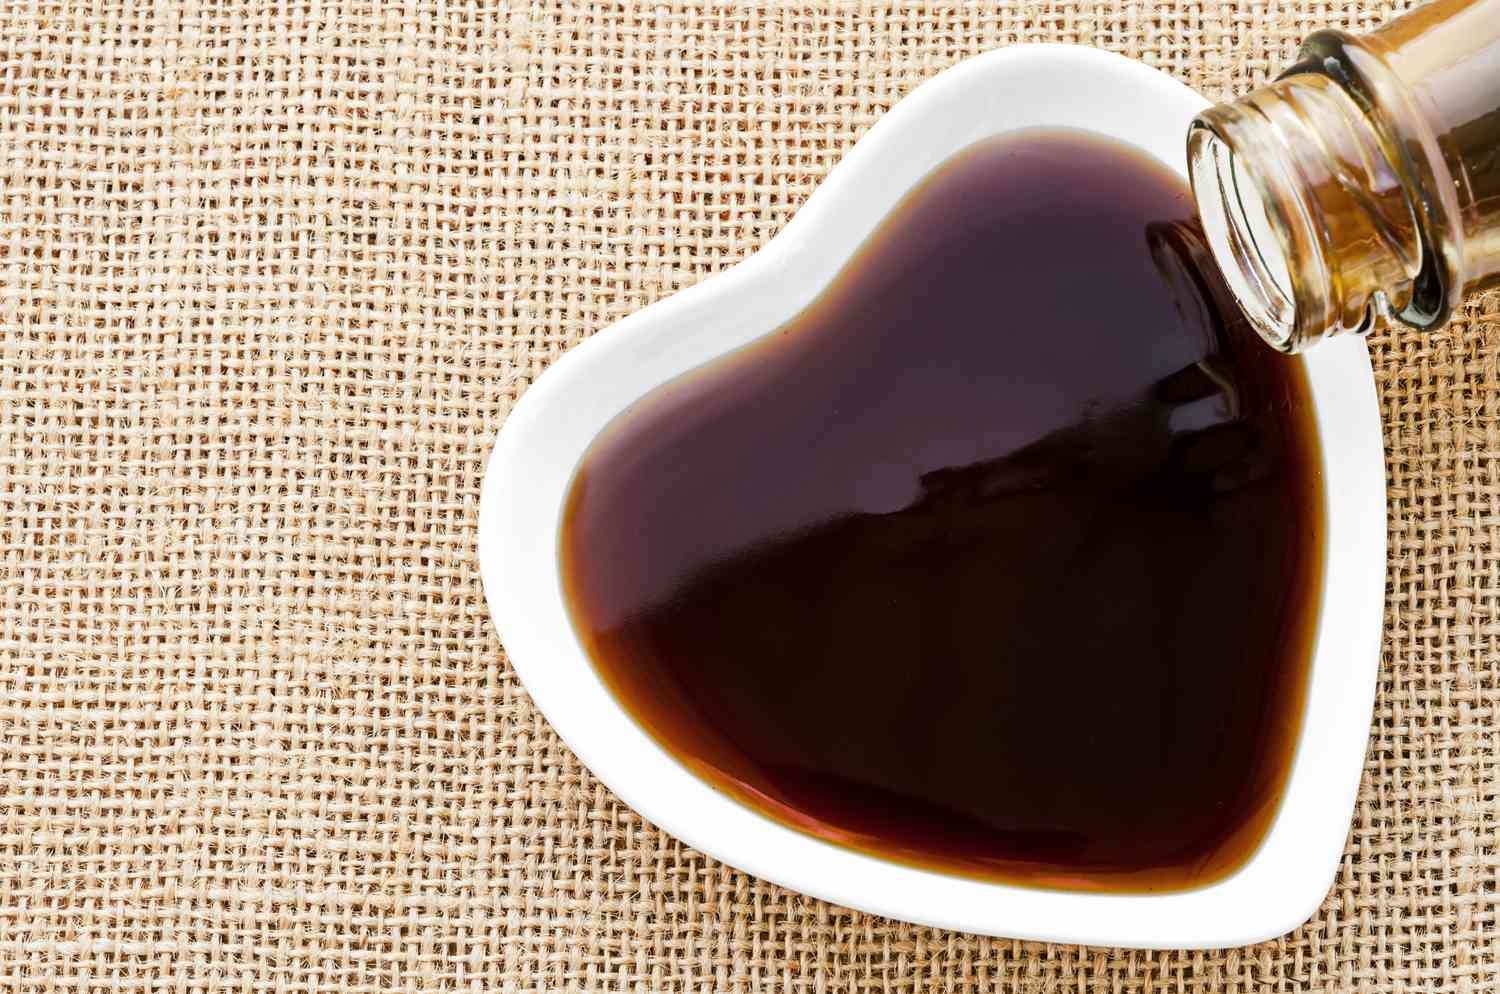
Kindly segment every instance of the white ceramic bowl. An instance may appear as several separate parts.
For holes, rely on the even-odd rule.
[[[1192,891],[1152,895],[1078,893],[1002,885],[899,865],[841,848],[778,824],[730,799],[687,771],[643,733],[600,682],[569,621],[559,582],[559,524],[569,480],[589,444],[615,416],[655,387],[776,328],[813,300],[906,191],[951,154],[984,137],[1036,125],[1084,129],[1134,144],[1183,174],[1185,127],[1206,101],[1164,74],[1110,53],[1066,46],[1019,46],[973,58],[929,81],[895,107],[853,148],[785,229],[765,248],[732,269],[635,314],[570,350],[526,393],[500,431],[483,484],[478,548],[488,603],[509,657],[536,703],[580,759],[621,798],[657,825],[707,854],[774,882],[840,904],[921,923],[1011,937],[1135,947],[1210,947],[1254,942],[1286,932],[1307,919],[1330,887],[1345,839],[1363,759],[1376,679],[1384,590],[1385,528],[1383,456],[1375,390],[1365,344],[1356,338],[1326,342],[1307,357],[1324,451],[1329,524],[1325,591],[1303,726],[1283,803],[1266,839],[1246,865],[1218,883]]]

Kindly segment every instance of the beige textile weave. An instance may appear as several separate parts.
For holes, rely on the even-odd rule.
[[[663,835],[613,798],[563,747],[515,680],[487,617],[474,556],[479,485],[491,439],[518,395],[567,347],[632,311],[730,264],[766,242],[881,111],[959,57],[1022,41],[1086,42],[1143,59],[1218,97],[1261,81],[1314,26],[1371,26],[1393,9],[1383,2],[1187,0],[888,5],[460,0],[0,0],[0,991],[325,994],[393,989],[870,992],[1492,991],[1500,988],[1500,296],[1476,302],[1456,326],[1431,336],[1382,335],[1373,342],[1388,454],[1391,552],[1384,657],[1363,783],[1337,884],[1312,922],[1282,940],[1221,952],[1124,952],[983,939],[880,919],[811,900],[723,866]]]

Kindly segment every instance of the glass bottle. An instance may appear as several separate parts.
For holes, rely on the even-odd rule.
[[[1274,82],[1236,101],[1212,107],[1194,120],[1187,138],[1190,172],[1203,225],[1216,260],[1247,316],[1266,340],[1283,351],[1298,351],[1330,335],[1366,332],[1380,319],[1425,330],[1443,324],[1469,291],[1500,284],[1500,0],[1437,0],[1362,36],[1326,29],[1308,36],[1296,62]]]

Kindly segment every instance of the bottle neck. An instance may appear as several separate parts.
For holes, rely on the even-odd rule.
[[[1363,38],[1326,30],[1309,37],[1296,64],[1271,85],[1200,115],[1191,128],[1188,145],[1190,171],[1205,231],[1230,288],[1263,338],[1284,351],[1298,351],[1330,335],[1365,332],[1381,319],[1426,329],[1445,322],[1466,290],[1500,276],[1500,0],[1442,0]]]

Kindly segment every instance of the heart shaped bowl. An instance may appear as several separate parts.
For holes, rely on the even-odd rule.
[[[728,798],[689,772],[645,734],[601,682],[570,622],[560,581],[559,532],[570,479],[589,445],[612,420],[656,387],[774,330],[811,303],[905,194],[936,166],[970,143],[1009,131],[1040,126],[1090,131],[1133,145],[1185,175],[1184,137],[1190,120],[1207,102],[1181,83],[1128,59],[1084,47],[1016,46],[970,59],[917,88],[862,138],[779,235],[741,264],[624,319],[567,352],[527,391],[501,429],[487,467],[480,506],[479,555],[488,604],[510,659],[535,702],[587,767],[642,816],[704,853],[763,878],[831,902],[913,922],[1016,938],[1148,948],[1234,946],[1280,935],[1306,920],[1328,891],[1342,851],[1362,766],[1378,668],[1386,547],[1383,453],[1375,389],[1366,346],[1357,337],[1326,342],[1306,356],[1323,452],[1327,518],[1324,592],[1300,737],[1279,812],[1258,850],[1233,874],[1200,889],[1156,894],[1100,894],[1012,886],[919,869],[850,851],[778,824]]]

